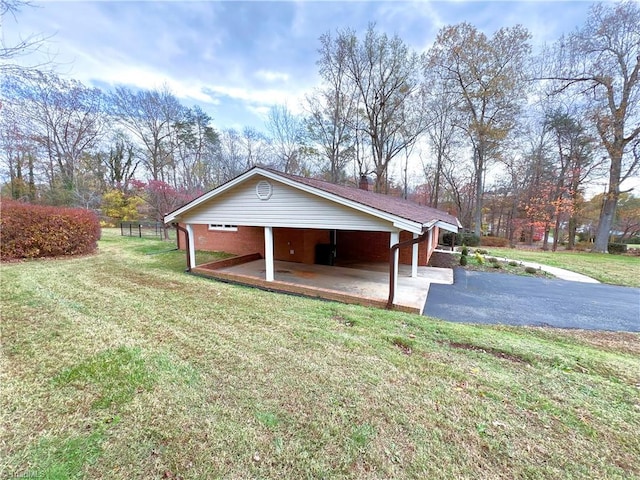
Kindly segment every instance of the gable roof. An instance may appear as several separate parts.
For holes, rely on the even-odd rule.
[[[204,194],[165,216],[165,223],[170,223],[176,220],[179,216],[252,177],[258,175],[266,177],[332,200],[355,209],[387,218],[393,217],[424,226],[431,226],[437,224],[447,230],[456,231],[462,226],[456,217],[443,211],[398,198],[352,187],[333,184],[329,182],[284,173],[264,167],[253,167],[234,179]]]
[[[300,183],[337,195],[341,197],[414,222],[424,224],[432,223],[434,219],[440,221],[456,226],[461,227],[456,217],[440,210],[425,206],[422,206],[414,202],[397,197],[377,193],[353,187],[333,184],[325,181],[276,172],[281,176],[288,178]]]

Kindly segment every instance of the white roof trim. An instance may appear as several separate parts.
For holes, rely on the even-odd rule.
[[[279,175],[275,172],[264,170],[257,166],[234,179],[195,199],[187,204],[164,217],[165,224],[178,220],[181,215],[230,189],[254,176],[259,175],[311,194],[334,202],[392,223],[394,227],[416,233],[422,233],[423,229],[423,225],[412,221],[345,198],[340,196],[296,181]]]
[[[436,221],[435,225],[442,229],[455,233],[458,233],[459,229],[459,226],[456,226],[446,222],[440,221]]]

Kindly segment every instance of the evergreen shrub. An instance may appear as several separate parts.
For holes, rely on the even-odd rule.
[[[608,252],[611,254],[622,254],[627,252],[627,245],[622,243],[609,243],[608,246]]]
[[[480,245],[480,238],[472,233],[457,233],[455,239],[455,245],[464,245],[474,247]],[[451,246],[453,232],[448,232],[443,234],[442,243],[447,246]]]

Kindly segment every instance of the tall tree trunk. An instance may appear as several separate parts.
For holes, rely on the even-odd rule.
[[[482,234],[482,220],[483,198],[483,194],[484,188],[483,181],[484,161],[482,149],[478,148],[476,153],[478,157],[477,159],[476,180],[475,204],[474,219],[474,234],[480,238]]]
[[[603,207],[600,216],[594,247],[592,251],[603,253],[608,253],[609,236],[615,217],[616,209],[620,193],[620,184],[622,161],[622,152],[623,148],[621,139],[622,135],[620,134],[615,137],[619,145],[612,146],[609,150],[611,161],[608,192],[605,196]]]
[[[554,236],[552,246],[552,250],[553,252],[557,251],[558,240],[559,236],[560,226],[560,214],[556,214],[556,218],[554,230]]]
[[[572,215],[569,220],[568,227],[568,235],[567,250],[572,250],[575,248],[576,240],[577,223],[578,224],[576,217]]]
[[[28,160],[28,195],[31,202],[35,201],[36,189],[34,175],[34,157],[30,152],[27,156]]]
[[[546,222],[544,228],[544,235],[542,249],[544,251],[548,251],[548,243],[550,226],[548,222]]]
[[[614,220],[619,195],[619,191],[615,190],[606,195],[599,221],[594,247],[592,251],[596,252],[607,253],[608,251],[609,236]]]
[[[431,199],[431,207],[438,209],[438,204],[440,193],[440,184],[441,172],[442,168],[443,156],[439,150],[437,157],[436,169],[434,183],[435,181],[434,190],[434,198]]]

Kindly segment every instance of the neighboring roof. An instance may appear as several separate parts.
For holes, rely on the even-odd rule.
[[[173,221],[180,215],[240,183],[247,179],[259,174],[275,180],[279,179],[286,183],[322,196],[338,197],[340,201],[346,205],[357,208],[357,204],[370,209],[391,215],[421,225],[433,225],[439,223],[448,230],[461,228],[461,224],[456,217],[438,209],[420,205],[410,201],[353,187],[337,185],[324,181],[284,173],[264,167],[253,167],[237,177],[195,199],[165,216],[165,224]]]

